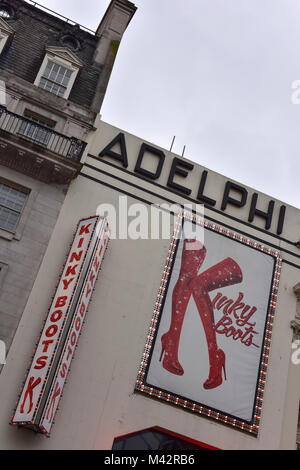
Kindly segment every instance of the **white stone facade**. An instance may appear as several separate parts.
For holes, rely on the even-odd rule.
[[[158,180],[142,178],[134,170],[143,140],[102,122],[90,144],[81,174],[71,185],[63,205],[44,258],[0,378],[1,401],[0,418],[0,440],[2,449],[111,449],[116,437],[151,427],[158,426],[200,442],[225,450],[262,449],[296,449],[300,380],[300,366],[291,361],[293,334],[290,324],[295,317],[296,301],[293,288],[299,281],[299,250],[294,243],[299,239],[299,210],[287,205],[281,236],[276,233],[277,223],[272,224],[270,230],[265,229],[265,219],[256,215],[252,224],[248,222],[249,206],[239,207],[228,205],[226,212],[220,210],[224,188],[230,179],[196,165],[184,178],[177,174],[174,178],[178,184],[191,188],[197,193],[199,178],[203,171],[208,171],[206,193],[217,200],[214,210],[206,206],[204,216],[279,251],[283,259],[261,417],[261,425],[257,437],[166,403],[136,392],[135,385],[164,265],[169,247],[169,240],[112,240],[104,261],[103,267],[89,311],[86,323],[78,346],[51,437],[47,439],[41,435],[13,427],[8,424],[37,337],[78,219],[94,214],[99,204],[108,203],[118,207],[119,197],[128,195],[128,208],[137,202],[162,204],[167,199],[179,204],[187,202],[184,195],[170,189],[166,184],[174,158],[179,157],[163,149],[158,149],[165,154],[164,167]],[[124,135],[127,147],[128,165],[127,169],[114,158],[99,154],[120,132]],[[258,192],[261,210],[267,206],[271,197]],[[144,160],[144,168],[154,172],[153,158]],[[275,200],[275,221],[282,203]],[[242,185],[250,197],[255,190]],[[113,150],[120,155],[120,147],[116,146]]]

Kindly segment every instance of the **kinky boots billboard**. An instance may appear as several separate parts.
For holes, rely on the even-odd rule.
[[[179,214],[176,230],[169,250],[153,317],[136,385],[137,390],[194,412],[229,424],[254,435],[258,435],[273,321],[281,261],[280,254],[230,231],[196,218],[189,213]],[[186,227],[191,223],[203,226],[202,241],[194,237]]]
[[[160,205],[170,213],[178,214],[171,204],[179,206],[178,221],[166,258],[150,326],[146,325],[146,341],[134,390],[202,416],[211,418],[257,437],[261,427],[261,416],[279,281],[282,263],[296,275],[298,271],[297,235],[299,236],[295,214],[295,209],[254,190],[159,148],[138,138],[101,122],[99,136],[92,144],[81,175],[85,181],[94,182],[105,195],[112,188],[114,201],[121,194],[148,205]],[[203,228],[203,237],[199,238],[192,233],[186,233],[187,222]],[[199,202],[205,209],[200,215]],[[158,280],[148,279],[152,286]]]

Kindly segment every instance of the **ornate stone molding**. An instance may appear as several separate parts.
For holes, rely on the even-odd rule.
[[[296,312],[295,319],[291,321],[290,325],[294,332],[294,339],[300,339],[300,283],[298,283],[294,286],[293,290],[295,294],[297,299],[296,308]]]
[[[72,52],[68,49],[64,47],[57,47],[47,46],[46,48],[46,52],[55,57],[58,57],[69,62],[73,65],[78,68],[82,68],[83,64],[81,60]]]

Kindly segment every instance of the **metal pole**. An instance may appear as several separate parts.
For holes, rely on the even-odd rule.
[[[173,146],[175,139],[176,136],[174,136],[171,144],[170,151],[172,151]]]

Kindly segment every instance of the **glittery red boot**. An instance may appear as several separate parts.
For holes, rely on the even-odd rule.
[[[184,318],[191,295],[192,291],[192,282],[198,274],[198,271],[204,260],[206,255],[206,249],[199,241],[190,239],[185,239],[183,243],[182,255],[180,273],[172,294],[172,306],[171,321],[169,329],[161,338],[162,348],[160,358],[160,362],[164,356],[162,366],[170,372],[177,375],[183,375],[184,371],[178,359],[178,351],[181,331]]]
[[[213,309],[208,292],[212,291],[218,288],[233,285],[242,281],[242,273],[238,264],[230,258],[226,258],[225,260],[208,269],[197,277],[193,282],[193,295],[203,326],[207,342],[210,368],[208,378],[202,386],[206,389],[212,389],[222,384],[222,369],[226,380],[225,361],[225,355],[224,351],[218,348],[217,344]]]

